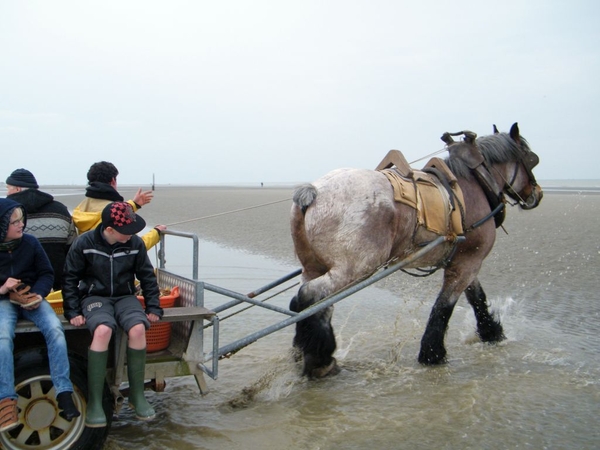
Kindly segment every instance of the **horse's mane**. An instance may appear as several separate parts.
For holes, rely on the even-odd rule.
[[[488,165],[498,164],[520,160],[530,150],[528,142],[522,137],[520,137],[520,146],[512,139],[508,133],[503,132],[477,138],[475,142],[483,155]],[[451,155],[445,161],[452,172],[458,177],[467,178],[471,171],[462,159]]]

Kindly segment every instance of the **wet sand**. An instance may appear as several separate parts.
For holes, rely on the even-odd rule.
[[[244,349],[232,359],[221,361],[219,381],[210,382],[212,394],[199,399],[193,380],[170,379],[166,393],[147,394],[159,412],[156,422],[141,425],[125,413],[111,428],[108,449],[138,448],[259,449],[269,448],[320,449],[398,448],[398,441],[405,448],[597,448],[600,440],[595,420],[599,413],[599,306],[596,281],[600,255],[600,195],[583,192],[547,192],[539,207],[530,211],[508,208],[504,229],[499,229],[495,248],[485,261],[479,277],[494,310],[501,316],[507,340],[495,346],[482,345],[474,334],[474,316],[463,297],[456,306],[446,336],[450,363],[440,368],[424,368],[416,362],[420,339],[440,284],[441,272],[426,278],[414,278],[398,272],[337,305],[333,320],[338,342],[337,359],[343,369],[339,376],[309,384],[300,376],[296,366],[287,358],[293,330],[285,329]],[[200,238],[233,248],[241,262],[241,250],[274,258],[276,264],[297,266],[288,226],[292,188],[157,187],[154,201],[139,212],[149,224],[166,223],[173,229],[197,233]],[[260,320],[256,310],[245,317],[236,316],[221,329],[247,332]],[[248,278],[248,268],[234,263],[233,278]],[[58,198],[72,209],[82,198],[82,194]],[[135,190],[120,188],[125,198],[132,198]],[[243,408],[230,407],[240,398],[247,402]],[[285,292],[281,300],[284,307],[292,293]],[[257,283],[253,278],[248,281],[253,289]]]

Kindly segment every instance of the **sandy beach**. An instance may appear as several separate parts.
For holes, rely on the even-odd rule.
[[[509,206],[503,229],[498,229],[496,245],[484,263],[479,277],[491,304],[502,319],[507,340],[496,346],[483,345],[474,334],[474,316],[464,297],[459,300],[452,317],[446,340],[450,357],[449,364],[438,368],[421,367],[416,360],[421,336],[440,285],[441,271],[428,278],[414,278],[399,272],[337,304],[333,320],[338,346],[336,357],[343,370],[339,376],[315,383],[305,381],[288,355],[294,329],[288,328],[255,343],[221,363],[219,380],[210,381],[211,394],[201,398],[192,379],[169,379],[165,393],[148,393],[159,419],[144,426],[125,413],[113,424],[106,449],[117,450],[128,448],[174,448],[255,450],[267,448],[329,449],[399,448],[449,448],[490,448],[597,448],[600,440],[595,421],[599,411],[598,307],[597,272],[600,255],[600,197],[596,182],[585,186],[569,185],[547,190],[540,206],[528,212]],[[293,187],[156,187],[154,200],[138,212],[151,225],[165,223],[172,229],[196,233],[200,239],[230,248],[227,273],[215,266],[216,285],[244,284],[241,292],[247,292],[300,266],[294,255],[288,222]],[[223,322],[221,333],[250,332],[264,318],[256,310]],[[62,188],[53,193],[72,210],[83,199],[83,188]],[[268,281],[261,278],[264,255],[284,273],[271,270]],[[120,186],[120,192],[127,200],[135,195],[135,188]],[[275,301],[285,308],[293,293],[289,291]],[[205,264],[218,266],[221,262],[208,259]],[[244,407],[230,407],[241,399]]]

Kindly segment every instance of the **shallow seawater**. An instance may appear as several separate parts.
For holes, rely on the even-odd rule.
[[[502,320],[507,340],[497,345],[482,344],[475,336],[475,321],[469,305],[461,297],[452,317],[446,339],[449,363],[440,367],[423,367],[416,362],[421,335],[440,284],[440,274],[420,281],[399,273],[336,304],[333,322],[338,344],[336,355],[342,371],[338,376],[318,381],[306,381],[290,354],[293,326],[261,339],[220,363],[218,380],[207,379],[211,392],[202,398],[192,377],[169,379],[164,393],[146,392],[159,417],[151,423],[138,423],[126,408],[113,424],[106,447],[110,449],[355,449],[440,448],[444,449],[565,448],[598,448],[600,443],[597,419],[600,415],[600,305],[597,292],[598,242],[582,242],[571,236],[567,224],[561,240],[543,243],[549,236],[499,238],[497,245],[506,244],[508,248],[492,255],[480,277],[492,306]],[[200,242],[199,279],[245,294],[298,268],[280,261],[207,242]],[[255,307],[229,318],[221,323],[222,340],[233,339],[271,324],[278,317]],[[187,256],[182,250],[171,256],[167,250],[167,268],[176,272],[190,271]],[[297,287],[288,281],[289,290],[270,301],[286,308]],[[227,300],[207,293],[206,306],[210,308]]]

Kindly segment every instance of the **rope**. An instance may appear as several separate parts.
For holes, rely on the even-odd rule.
[[[207,219],[221,216],[248,210],[262,207],[283,202],[291,201],[291,198],[292,197],[280,200],[252,206],[238,209],[224,212],[206,216],[190,219],[185,220],[168,224],[166,226],[171,226]]]
[[[439,154],[447,151],[447,147],[445,147],[437,151],[424,156],[409,163],[409,165],[411,165],[417,162],[421,161],[425,159]]]
[[[292,197],[284,199],[275,201],[234,210],[224,212],[190,219],[185,220],[171,223],[165,225],[171,226],[198,221],[221,216],[235,213],[258,208],[292,200]],[[409,163],[409,164],[413,164],[417,162],[436,155],[447,151],[447,148],[444,148],[437,151],[422,157]]]

